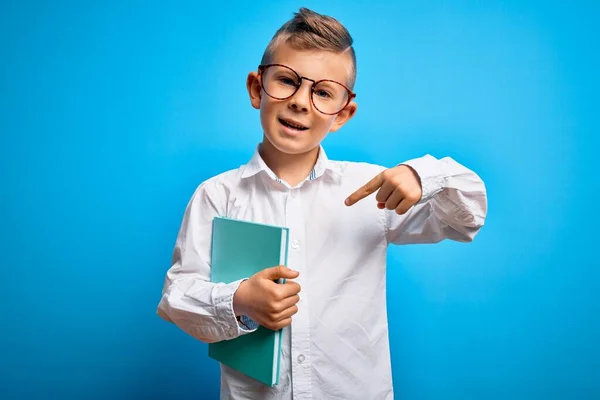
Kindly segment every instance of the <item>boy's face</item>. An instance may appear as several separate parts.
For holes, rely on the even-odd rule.
[[[316,148],[330,131],[336,131],[348,121],[356,113],[357,106],[355,102],[351,102],[339,113],[335,115],[326,115],[316,109],[311,101],[311,87],[313,82],[302,79],[302,84],[293,96],[284,100],[278,100],[269,96],[262,90],[260,77],[258,72],[251,72],[248,76],[247,85],[252,105],[255,109],[260,109],[261,121],[265,138],[276,148],[280,151],[287,154],[300,154],[308,152]],[[315,81],[327,79],[339,82],[347,86],[353,62],[348,54],[337,54],[323,50],[301,51],[297,50],[286,43],[281,43],[276,50],[271,64],[282,64],[296,71],[300,76],[309,78]],[[300,125],[302,129],[291,129],[289,123]]]

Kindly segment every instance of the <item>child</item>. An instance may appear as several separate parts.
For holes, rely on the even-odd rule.
[[[280,385],[271,388],[222,365],[221,399],[392,399],[393,395],[386,309],[386,251],[388,244],[432,243],[447,239],[470,242],[484,223],[487,207],[485,186],[477,175],[449,158],[438,159],[427,155],[388,169],[376,165],[329,160],[320,144],[329,132],[338,131],[358,110],[352,90],[356,73],[356,64],[351,35],[338,21],[303,8],[275,34],[264,53],[260,68],[247,76],[247,88],[252,106],[259,110],[264,137],[248,164],[209,179],[198,187],[186,209],[158,310],[159,315],[201,341],[208,343],[231,339],[253,332],[257,323],[273,330],[283,329]],[[288,266],[269,266],[253,276],[231,283],[210,283],[212,219],[220,216],[290,227],[290,244]],[[289,279],[284,285],[273,283],[277,278]],[[375,193],[375,200],[362,199]]]

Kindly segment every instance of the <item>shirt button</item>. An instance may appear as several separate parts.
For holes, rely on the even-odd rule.
[[[300,354],[297,358],[298,363],[300,363],[300,364],[304,362],[305,360],[305,356],[302,354]]]
[[[234,336],[236,332],[237,331],[233,328],[230,328],[229,330],[229,334],[232,336]]]
[[[300,246],[300,244],[298,240],[293,240],[291,244],[292,249],[297,250]]]

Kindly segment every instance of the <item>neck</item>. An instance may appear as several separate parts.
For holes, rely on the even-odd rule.
[[[260,154],[266,164],[278,177],[286,182],[291,186],[294,187],[308,177],[317,160],[319,152],[319,146],[305,153],[297,154],[291,154],[283,153],[272,145],[268,139],[264,138],[260,150]]]

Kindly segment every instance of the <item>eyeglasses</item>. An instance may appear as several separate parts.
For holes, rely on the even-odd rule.
[[[351,90],[341,83],[331,80],[326,79],[317,81],[301,76],[291,68],[281,64],[259,65],[258,70],[261,76],[262,88],[267,95],[278,100],[285,100],[293,96],[300,89],[303,79],[312,82],[310,96],[313,106],[320,112],[327,115],[335,115],[342,111],[356,96]]]

